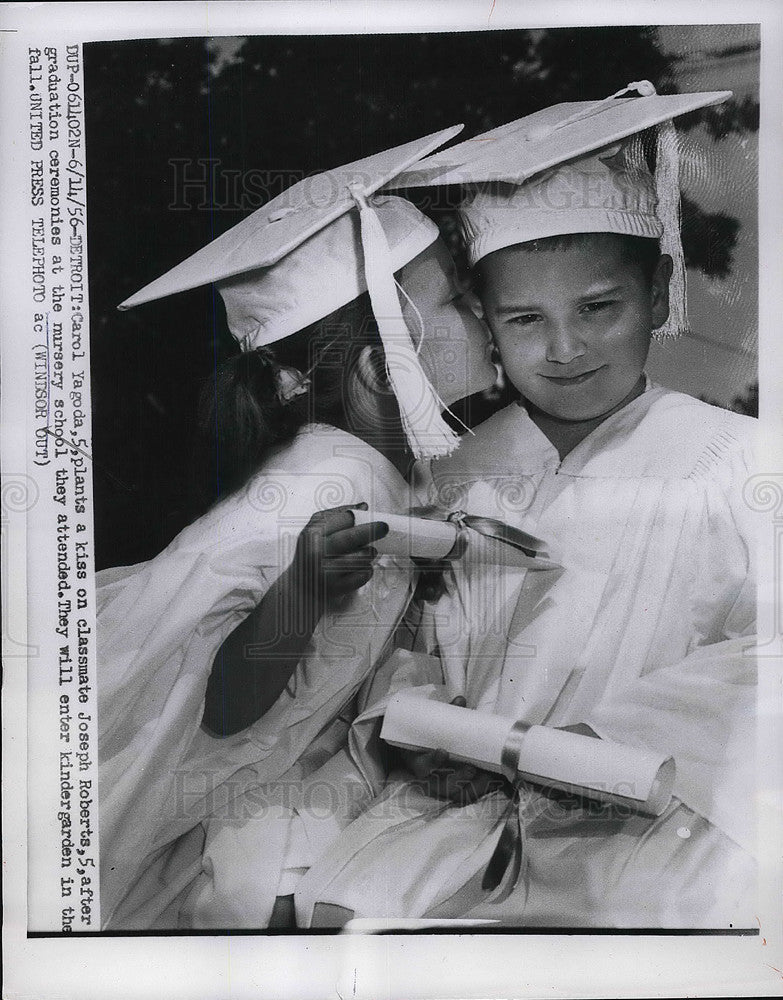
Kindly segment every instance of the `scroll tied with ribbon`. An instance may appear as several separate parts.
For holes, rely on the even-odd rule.
[[[526,781],[589,799],[622,805],[651,816],[660,816],[670,803],[676,770],[674,759],[650,751],[546,726],[530,725],[492,714],[443,703],[432,686],[418,689],[406,689],[391,697],[386,709],[381,735],[386,742],[405,749],[446,751],[450,757],[503,775],[514,785],[514,793],[506,813],[498,844],[484,876],[484,889],[495,889],[505,880],[505,895],[515,887],[523,866],[524,839],[520,824],[518,804],[521,783]]]
[[[434,507],[414,508],[410,516],[360,511],[354,511],[355,524],[382,521],[389,525],[389,534],[372,544],[379,553],[434,561],[458,561],[469,552],[471,558],[483,563],[538,570],[558,568],[550,547],[546,542],[517,528],[492,518],[472,515],[459,511],[449,513]]]

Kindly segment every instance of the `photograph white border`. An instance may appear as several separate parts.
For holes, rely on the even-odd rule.
[[[781,658],[765,658],[760,687],[759,794],[762,858],[758,937],[582,935],[415,936],[264,936],[122,937],[29,939],[26,935],[26,764],[27,745],[25,663],[7,643],[26,643],[27,543],[24,510],[4,506],[4,645],[3,782],[5,996],[37,998],[184,997],[357,998],[672,996],[783,996],[781,824]],[[779,180],[783,149],[779,111],[783,77],[783,12],[777,2],[620,2],[567,0],[539,2],[419,0],[386,3],[267,0],[263,2],[222,3],[6,4],[0,9],[0,91],[5,189],[0,253],[3,339],[2,466],[6,483],[26,467],[27,414],[24,380],[13,375],[30,362],[13,330],[25,328],[27,303],[8,294],[19,282],[17,263],[27,259],[26,226],[17,224],[28,181],[14,139],[25,130],[25,103],[18,99],[26,72],[26,47],[35,41],[79,42],[144,37],[301,33],[413,32],[615,24],[758,23],[762,25],[760,171],[760,345],[762,465],[773,482],[783,485],[780,443],[771,429],[783,427],[780,326],[783,304],[780,267],[783,206]],[[774,578],[773,536],[762,577],[760,634],[778,642],[780,582]]]

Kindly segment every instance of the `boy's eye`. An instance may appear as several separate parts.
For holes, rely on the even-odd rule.
[[[597,300],[599,301],[585,303],[581,308],[581,313],[596,313],[607,309],[615,304],[615,300]]]
[[[535,322],[539,318],[539,314],[529,313],[510,316],[506,321],[511,324],[525,326]]]

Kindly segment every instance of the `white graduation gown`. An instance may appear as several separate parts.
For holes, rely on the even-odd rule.
[[[480,889],[480,876],[499,837],[505,797],[498,793],[464,809],[428,798],[407,784],[393,781],[308,872],[296,893],[299,919],[310,920],[316,902],[336,904],[360,916],[476,915],[533,924],[670,926],[730,922],[752,873],[755,682],[754,514],[741,495],[750,474],[755,421],[648,384],[644,394],[606,420],[561,462],[556,450],[516,403],[488,419],[454,456],[434,464],[432,488],[443,506],[504,520],[550,541],[560,554],[563,569],[534,572],[456,565],[453,586],[422,623],[428,650],[439,653],[438,672],[412,681],[442,683],[444,699],[464,694],[470,707],[549,726],[587,723],[601,736],[675,756],[677,772],[673,805],[659,820],[614,817],[565,808],[529,788],[522,796],[521,815],[527,830],[527,877],[503,903]],[[371,725],[372,712],[354,728]]]
[[[348,723],[335,721],[352,699],[403,614],[409,598],[410,567],[407,561],[380,556],[372,581],[345,601],[340,615],[325,615],[291,681],[272,708],[252,726],[228,739],[215,739],[200,729],[206,685],[217,650],[227,636],[250,613],[291,560],[299,533],[316,510],[365,500],[374,511],[404,511],[410,505],[409,488],[397,471],[381,454],[348,433],[323,425],[311,425],[271,456],[249,483],[181,532],[165,550],[149,562],[97,574],[102,925],[114,927],[155,927],[163,912],[201,870],[204,838],[201,820],[232,809],[232,800],[308,761],[311,769],[339,748]],[[272,899],[279,874],[270,874]]]

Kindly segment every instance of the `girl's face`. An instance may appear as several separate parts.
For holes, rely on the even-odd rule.
[[[446,405],[493,386],[497,376],[495,367],[491,362],[491,340],[487,328],[471,308],[468,299],[459,288],[455,265],[443,241],[438,239],[399,272],[397,278],[408,298],[401,296],[403,314],[416,346],[421,328],[416,312],[420,315],[423,326],[423,339],[419,356],[423,367],[438,394]]]
[[[646,362],[652,330],[662,325],[667,318],[670,258],[661,256],[651,282],[640,265],[625,260],[623,240],[610,234],[594,234],[578,243],[549,250],[531,250],[519,245],[494,252],[481,263],[484,282],[482,302],[509,380],[529,403],[550,416],[567,421],[591,420],[609,414],[636,388]]]

